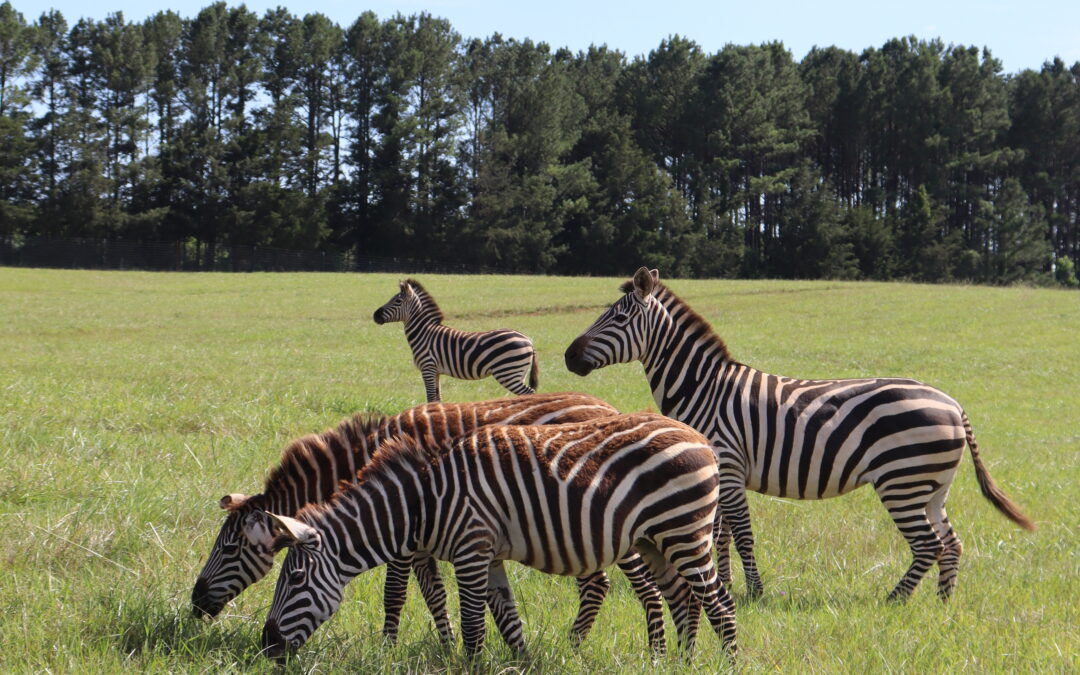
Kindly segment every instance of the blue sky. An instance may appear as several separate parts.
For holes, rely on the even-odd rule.
[[[750,2],[635,0],[593,2],[565,0],[433,0],[408,2],[325,0],[251,0],[245,4],[257,13],[282,4],[298,15],[318,10],[345,28],[367,8],[384,18],[398,12],[409,14],[424,11],[449,19],[454,28],[465,37],[484,37],[498,31],[507,37],[527,38],[577,50],[602,43],[631,55],[646,54],[664,38],[676,33],[693,39],[710,53],[728,43],[747,44],[781,39],[798,60],[812,47],[834,45],[857,52],[868,46],[878,46],[891,37],[914,35],[921,38],[940,38],[947,44],[988,46],[1007,72],[1039,68],[1044,61],[1059,55],[1068,65],[1080,60],[1080,1],[906,0],[888,4],[869,1],[839,0]],[[31,21],[48,8],[58,8],[71,23],[82,15],[98,19],[119,10],[130,20],[138,20],[167,7],[189,18],[212,0],[176,0],[160,5],[139,0],[12,0],[12,4]]]

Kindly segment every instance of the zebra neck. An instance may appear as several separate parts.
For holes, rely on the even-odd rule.
[[[689,423],[686,418],[697,405],[709,389],[727,379],[738,364],[730,359],[722,342],[715,341],[710,334],[676,325],[668,331],[661,331],[665,339],[648,352],[642,361],[654,400],[662,414]]]
[[[367,483],[352,487],[330,507],[334,517],[324,517],[324,538],[329,530],[332,549],[340,561],[343,576],[351,577],[391,561],[409,557],[417,550],[420,515],[425,507],[425,500],[408,478],[402,477],[396,485]]]

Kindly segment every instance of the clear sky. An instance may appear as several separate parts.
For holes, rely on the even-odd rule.
[[[297,15],[318,11],[345,28],[363,11],[370,9],[383,19],[399,11],[408,15],[424,11],[446,18],[464,37],[486,37],[497,31],[506,37],[527,38],[578,51],[592,44],[605,44],[630,56],[647,54],[665,38],[676,33],[694,40],[711,54],[728,43],[747,44],[781,40],[799,60],[812,47],[833,45],[856,52],[870,46],[879,47],[889,38],[913,35],[923,39],[940,38],[947,44],[988,46],[1007,72],[1040,68],[1043,62],[1058,55],[1069,65],[1080,60],[1080,0],[1030,0],[1026,2],[994,0],[901,0],[892,3],[846,0],[757,0],[723,1],[631,0],[591,2],[583,0],[368,0],[249,0],[245,5],[260,15],[268,8],[284,5]],[[10,0],[29,22],[51,7],[60,10],[71,25],[80,15],[98,19],[118,10],[128,19],[139,21],[163,8],[191,18],[212,0],[176,0],[161,4],[137,0]]]

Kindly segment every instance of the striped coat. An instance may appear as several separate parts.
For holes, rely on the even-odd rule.
[[[931,566],[939,565],[939,596],[946,600],[954,589],[962,546],[946,515],[945,501],[966,445],[969,449],[982,492],[1002,513],[1028,530],[1035,527],[995,484],[982,462],[967,415],[955,400],[938,390],[913,380],[892,378],[803,380],[769,374],[732,360],[723,341],[702,317],[659,281],[659,273],[642,268],[622,288],[624,294],[566,349],[566,367],[580,376],[610,364],[641,361],[660,411],[695,427],[710,439],[720,464],[722,525],[718,539],[722,577],[729,578],[728,543],[733,534],[752,595],[763,589],[753,556],[753,537],[745,495],[746,488],[777,497],[820,499],[841,495],[863,485],[872,485],[912,550],[913,562],[888,597],[905,600]]]
[[[717,493],[717,467],[707,440],[691,428],[661,415],[639,414],[601,418],[581,423],[539,426],[487,426],[437,452],[409,440],[385,445],[352,486],[326,505],[306,507],[296,518],[279,517],[280,542],[289,547],[263,633],[263,646],[270,656],[282,656],[287,648],[298,648],[339,606],[345,584],[360,573],[393,559],[422,551],[454,564],[461,596],[462,629],[466,652],[473,655],[483,646],[485,603],[497,614],[517,614],[502,562],[510,559],[549,573],[578,576],[600,572],[636,547],[662,584],[677,579],[703,607],[717,633],[731,650],[735,649],[734,604],[717,578],[711,555]],[[513,648],[524,650],[519,626],[502,634]],[[691,634],[685,647],[694,646]]]
[[[422,373],[428,402],[440,400],[439,378],[442,374],[470,381],[492,376],[513,394],[532,394],[538,384],[539,368],[535,349],[530,339],[520,332],[504,329],[476,332],[462,331],[443,325],[443,314],[429,293],[416,280],[410,279],[401,283],[399,292],[374,312],[374,323],[404,322],[405,333],[416,366]]]
[[[391,417],[354,416],[330,430],[300,438],[287,447],[278,466],[271,471],[261,494],[230,494],[222,498],[219,505],[228,512],[209,556],[195,584],[191,597],[195,613],[213,617],[232,599],[267,574],[273,563],[273,536],[266,511],[292,516],[307,504],[327,502],[343,481],[354,481],[357,471],[367,465],[378,446],[391,437],[405,436],[424,443],[444,443],[486,424],[542,424],[580,421],[617,414],[617,410],[596,397],[572,393],[552,393],[459,404],[430,404],[418,406]],[[658,593],[639,558],[630,556],[620,564],[645,607],[650,643],[656,650],[663,650],[663,612]],[[440,634],[448,641],[452,638],[443,585],[431,556],[419,555],[410,562]],[[409,560],[393,560],[388,564],[384,602],[385,614],[384,635],[396,639],[410,565]],[[599,573],[579,579],[580,611],[571,633],[579,641],[588,633],[610,584],[605,574]]]

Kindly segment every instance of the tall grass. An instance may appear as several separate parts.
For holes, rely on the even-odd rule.
[[[223,517],[216,500],[228,492],[255,492],[289,439],[328,427],[354,411],[395,412],[423,401],[423,388],[399,325],[375,326],[370,313],[396,290],[397,277],[382,275],[285,274],[219,275],[0,269],[0,489],[0,565],[0,668],[4,671],[272,671],[258,652],[259,632],[274,588],[269,580],[254,586],[211,624],[191,617],[189,592]],[[741,573],[735,572],[741,667],[752,671],[1075,671],[1080,665],[1080,508],[1080,294],[1052,290],[866,283],[673,281],[670,285],[715,325],[738,360],[768,371],[806,378],[902,374],[945,389],[965,406],[993,476],[1041,527],[1031,535],[1011,525],[981,497],[966,458],[948,501],[950,517],[965,545],[958,591],[947,607],[935,599],[932,574],[903,607],[882,601],[910,561],[906,545],[871,490],[819,503],[749,496],[766,595],[747,603]],[[580,390],[601,396],[627,412],[654,406],[639,365],[614,366],[579,379],[562,366],[562,350],[616,296],[617,279],[427,276],[422,280],[447,313],[449,325],[470,329],[512,327],[533,336],[541,356],[541,391]],[[541,672],[696,671],[722,665],[718,641],[704,631],[693,659],[648,660],[642,612],[620,575],[589,639],[575,650],[566,636],[576,605],[573,582],[509,566],[531,650],[529,661],[517,661],[491,630],[480,670]],[[396,647],[380,641],[382,571],[377,569],[351,583],[343,608],[289,664],[289,671],[463,671],[461,651],[444,649],[413,586]],[[444,399],[472,400],[506,395],[496,383],[443,379]]]

